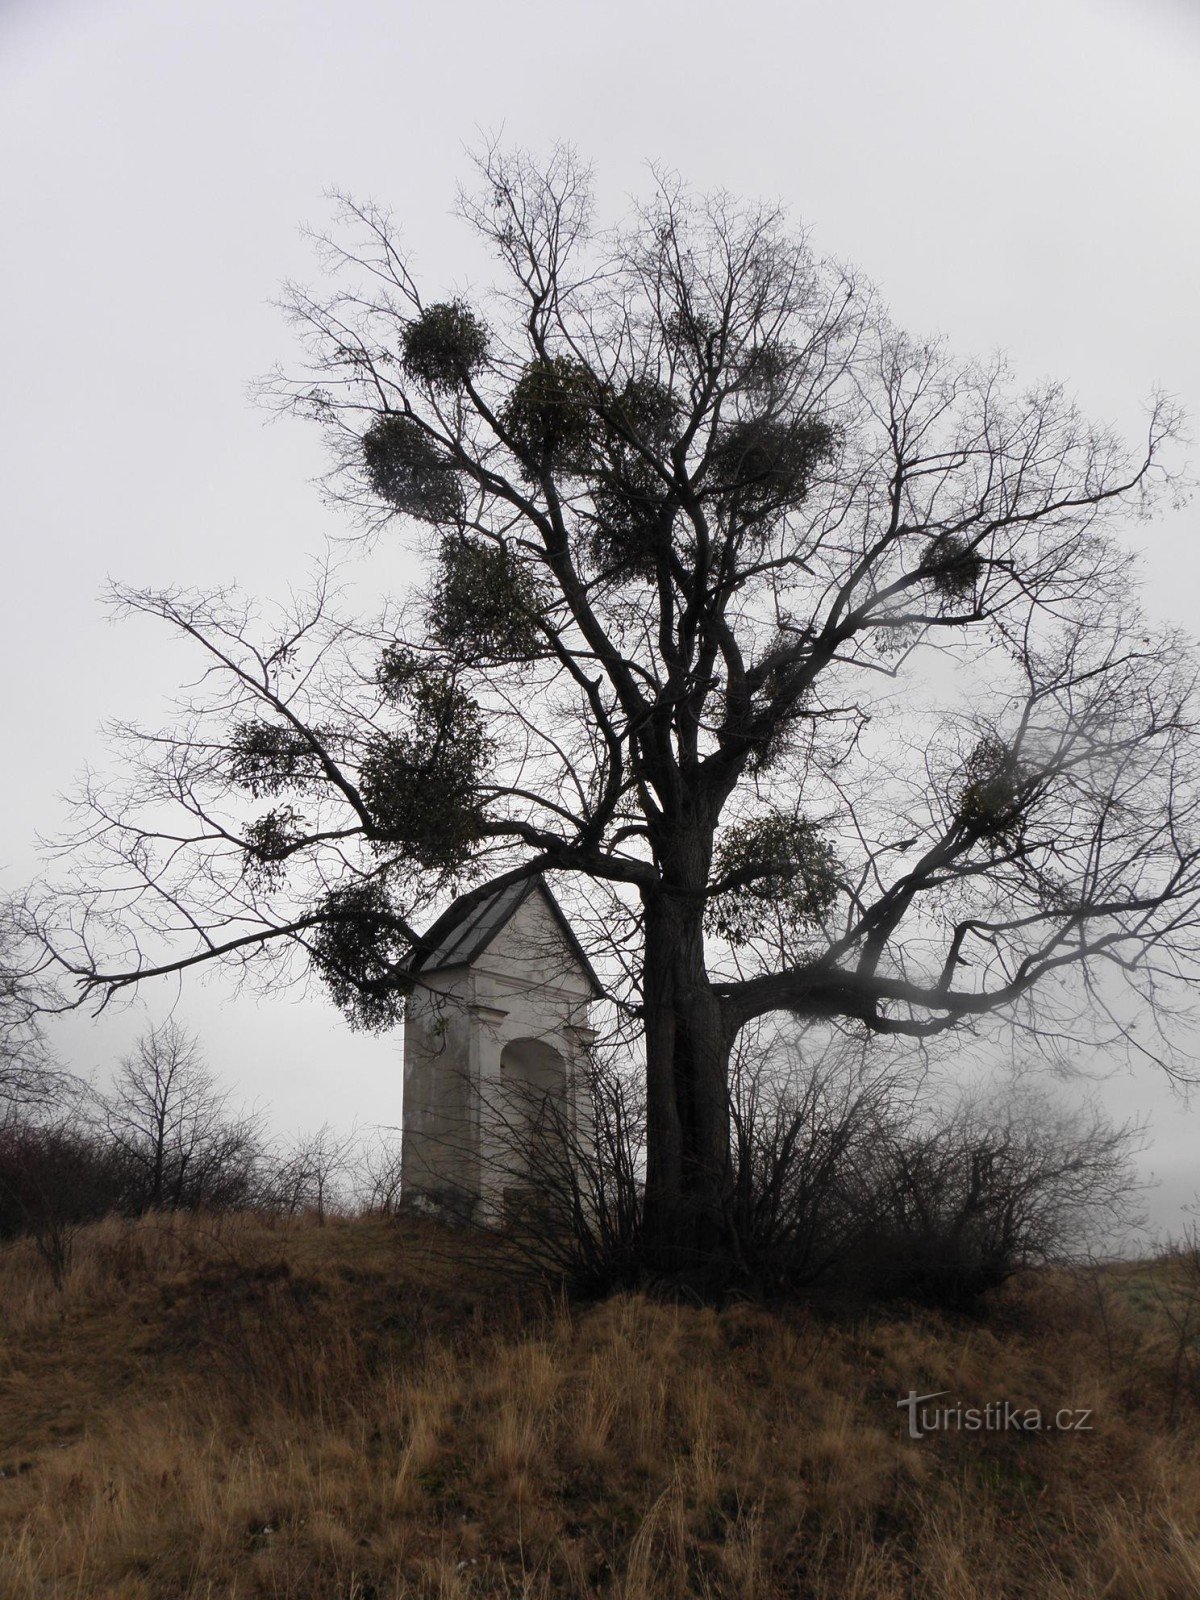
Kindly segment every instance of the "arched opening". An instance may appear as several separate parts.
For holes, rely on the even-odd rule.
[[[503,1137],[509,1147],[505,1157],[505,1207],[522,1202],[534,1193],[555,1188],[570,1147],[569,1109],[566,1062],[559,1051],[539,1038],[521,1038],[504,1045],[500,1059],[501,1115],[504,1126]]]
[[[523,1038],[511,1041],[503,1047],[500,1060],[502,1079],[512,1089],[522,1089],[530,1094],[560,1096],[565,1092],[566,1074],[565,1062],[559,1051],[541,1039]]]

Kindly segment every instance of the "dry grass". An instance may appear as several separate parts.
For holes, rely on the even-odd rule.
[[[485,1596],[685,1597],[990,1600],[1000,1596],[1164,1600],[1200,1595],[1200,1430],[1190,1366],[1178,1362],[1170,1318],[1148,1316],[1119,1272],[1036,1282],[1007,1297],[987,1326],[945,1323],[926,1315],[841,1322],[738,1305],[719,1312],[624,1297],[584,1311],[527,1303],[477,1264],[456,1269],[431,1230],[371,1222],[275,1225],[251,1217],[208,1222],[163,1218],[97,1225],[79,1238],[61,1294],[27,1244],[0,1254],[0,1596],[173,1600],[259,1595],[281,1600],[471,1600]],[[895,1400],[909,1390],[949,1389],[964,1405],[1005,1398],[1021,1405],[1091,1407],[1095,1431],[1081,1435],[948,1434],[910,1441]]]

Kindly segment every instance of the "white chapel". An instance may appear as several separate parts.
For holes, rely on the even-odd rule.
[[[594,1033],[589,1024],[589,1008],[601,991],[596,975],[554,896],[539,876],[457,900],[434,925],[408,963],[415,983],[407,1004],[404,1039],[402,1190],[408,1204],[484,1224],[500,1219],[510,1194],[529,1181],[523,1166],[522,1132],[548,1096],[577,1132],[586,1113],[581,1079]]]

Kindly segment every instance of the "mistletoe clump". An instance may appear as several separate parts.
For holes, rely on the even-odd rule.
[[[457,659],[475,663],[529,660],[538,654],[543,644],[537,621],[544,603],[535,577],[508,546],[477,539],[452,538],[443,543],[436,586],[429,606],[429,622],[436,641]]]
[[[435,524],[455,521],[463,514],[464,498],[462,483],[455,467],[438,449],[414,419],[392,413],[381,413],[362,439],[362,453],[370,489],[396,511]]]
[[[764,342],[748,351],[738,365],[738,384],[748,392],[760,396],[768,396],[779,390],[793,372],[797,362],[796,351],[774,343]]]
[[[246,871],[269,887],[281,878],[287,859],[293,854],[303,838],[301,826],[303,820],[291,806],[282,806],[273,809],[250,823],[245,829]]]
[[[715,877],[720,890],[711,898],[706,914],[706,930],[739,947],[755,939],[782,935],[791,944],[821,921],[834,904],[839,884],[836,856],[814,823],[803,817],[772,813],[733,825],[725,833],[714,856]]]
[[[393,702],[400,702],[417,681],[428,669],[428,663],[423,661],[416,653],[397,642],[384,647],[376,667],[375,680],[386,699]]]
[[[959,600],[972,596],[986,563],[982,554],[959,535],[945,534],[935,538],[928,547],[921,569],[930,578],[934,588],[948,599]]]
[[[598,472],[592,495],[595,516],[591,528],[591,553],[598,566],[610,569],[616,575],[652,578],[669,547],[676,506],[669,486],[646,453],[667,455],[679,413],[679,402],[669,387],[649,377],[631,379],[608,401],[608,465]]]
[[[641,457],[625,452],[594,488],[592,498],[596,516],[590,533],[593,558],[601,567],[611,567],[618,573],[652,578],[669,546],[675,509],[669,491],[654,468]]]
[[[718,341],[717,325],[713,318],[685,301],[664,318],[662,326],[668,348],[677,355],[690,354],[697,360],[706,364],[712,361]]]
[[[535,476],[550,468],[571,473],[585,472],[593,465],[602,428],[596,408],[602,393],[600,384],[586,364],[564,355],[531,361],[515,384],[504,407],[503,422],[528,470]]]
[[[247,790],[256,799],[277,794],[289,788],[298,788],[319,778],[322,772],[321,760],[310,735],[295,728],[258,721],[246,721],[234,727],[228,746],[230,779],[235,785]]]
[[[320,922],[309,943],[310,955],[331,996],[353,1029],[378,1032],[394,1026],[402,1014],[404,997],[412,985],[399,965],[408,947],[397,912],[390,900],[385,884],[377,877],[342,885],[330,891],[316,909]]]
[[[1025,821],[1021,766],[1016,756],[1000,739],[986,735],[974,748],[964,764],[956,807],[957,818],[971,836],[994,845],[1017,845],[1022,837]]]
[[[609,397],[607,409],[611,427],[631,433],[642,444],[661,449],[668,445],[679,418],[680,402],[669,386],[651,377],[633,377]]]
[[[405,373],[435,392],[448,393],[460,388],[481,369],[486,360],[489,342],[488,330],[463,301],[455,301],[430,305],[405,328],[402,338],[402,357]]]
[[[811,477],[820,464],[833,458],[836,441],[834,431],[827,423],[812,417],[784,420],[768,416],[739,419],[722,429],[711,448],[708,469],[710,492],[726,502],[742,517],[757,519],[780,510],[800,505],[807,495]]]
[[[428,869],[456,872],[466,864],[484,826],[485,810],[480,794],[483,772],[491,750],[483,711],[454,681],[453,675],[415,670],[396,694],[408,702],[412,726],[401,735],[377,737],[368,747],[360,771],[360,791],[372,821],[372,836],[377,846],[399,845],[413,862]]]

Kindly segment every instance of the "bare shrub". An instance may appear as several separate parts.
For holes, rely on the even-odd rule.
[[[1141,1134],[1135,1125],[1112,1126],[1096,1108],[1073,1112],[1032,1090],[1010,1086],[1004,1099],[939,1103],[913,1064],[879,1063],[866,1045],[812,1032],[751,1034],[735,1054],[730,1086],[731,1124],[722,1272],[709,1275],[708,1290],[718,1298],[733,1291],[775,1298],[820,1291],[966,1310],[1022,1268],[1077,1256],[1114,1226],[1130,1220],[1135,1184],[1130,1159]],[[585,1295],[657,1281],[643,1235],[644,1120],[635,1073],[610,1067],[587,1078],[584,1114],[556,1094],[490,1095],[485,1110],[497,1132],[484,1165],[484,1188],[502,1200],[500,1221],[518,1263]]]
[[[51,1274],[56,1288],[62,1287],[76,1233],[85,1224],[122,1207],[127,1177],[118,1153],[80,1122],[66,1120],[55,1123],[10,1123],[0,1129],[0,1239],[28,1233]]]
[[[1200,1227],[1193,1222],[1180,1238],[1170,1241],[1161,1252],[1157,1264],[1160,1270],[1149,1279],[1149,1288],[1159,1316],[1167,1330],[1169,1384],[1168,1425],[1173,1428],[1178,1424],[1183,1402],[1200,1398]]]
[[[268,1158],[268,1171],[262,1187],[262,1198],[265,1205],[288,1216],[311,1211],[322,1226],[330,1214],[341,1210],[348,1201],[347,1190],[356,1138],[354,1134],[339,1134],[327,1122],[315,1131],[299,1135]]]
[[[519,1149],[518,1203],[507,1218],[510,1233],[528,1261],[566,1279],[578,1292],[601,1293],[636,1283],[642,1275],[643,1163],[646,1106],[638,1077],[613,1065],[591,1066],[580,1086],[584,1099],[583,1118],[573,1117],[566,1106],[549,1095],[525,1112],[526,1141]]]
[[[374,1139],[364,1147],[359,1158],[356,1175],[356,1185],[359,1207],[367,1215],[396,1216],[401,1209],[402,1158],[401,1146],[392,1134],[393,1130],[378,1130]]]
[[[915,1128],[883,1127],[870,1147],[865,1167],[859,1173],[859,1229],[850,1262],[878,1294],[963,1310],[1023,1268],[1077,1255],[1107,1230],[1129,1219],[1137,1186],[1130,1161],[1142,1134],[1136,1124],[1112,1125],[1096,1107],[1072,1112],[1040,1094],[1016,1091],[1007,1104],[965,1100],[947,1112],[926,1114]]]
[[[732,1138],[728,1223],[731,1246],[739,1271],[758,1292],[770,1295],[794,1293],[830,1273],[854,1250],[862,1227],[863,1197],[859,1175],[866,1170],[880,1141],[907,1122],[916,1090],[911,1071],[876,1065],[860,1043],[837,1037],[808,1051],[804,1035],[748,1033],[734,1052],[730,1091]]]
[[[590,1060],[565,1093],[525,1084],[493,1085],[477,1091],[479,1114],[489,1129],[481,1151],[475,1142],[470,1112],[462,1129],[446,1128],[439,1142],[443,1152],[477,1164],[481,1189],[479,1199],[453,1187],[442,1192],[425,1185],[419,1198],[405,1196],[404,1209],[430,1210],[460,1227],[452,1246],[454,1253],[491,1261],[495,1256],[486,1244],[474,1253],[461,1225],[502,1233],[511,1268],[532,1278],[553,1282],[585,1298],[636,1285],[646,1279],[642,1227],[644,1188],[645,1114],[643,1082],[633,1066],[615,1059]]]

